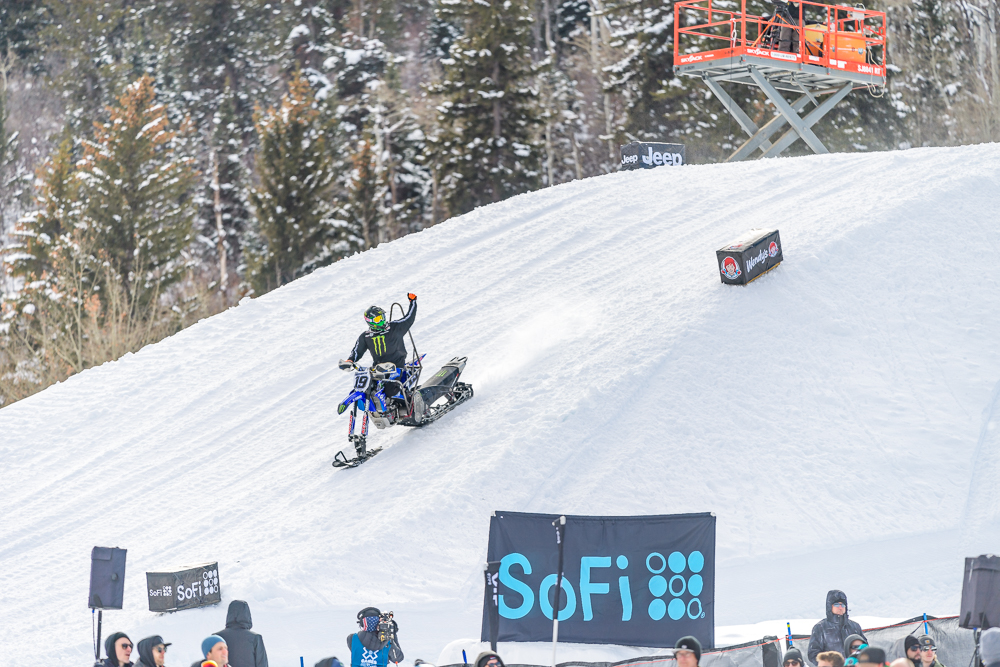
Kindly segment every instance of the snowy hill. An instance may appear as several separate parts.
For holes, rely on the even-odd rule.
[[[225,606],[156,616],[146,609],[144,571],[218,559],[224,600],[247,599],[275,666],[344,654],[357,609],[372,604],[396,611],[407,659],[437,660],[449,641],[478,636],[489,515],[494,509],[585,514],[623,514],[713,511],[718,515],[718,625],[820,616],[827,588],[846,589],[854,616],[906,617],[919,613],[957,613],[963,556],[1000,550],[1000,432],[990,421],[1000,421],[1000,145],[875,154],[837,155],[613,174],[515,197],[339,263],[0,411],[0,652],[3,664],[26,665],[39,645],[50,663],[85,664],[92,639],[86,596],[92,545],[128,548],[125,610],[105,614],[105,633],[124,628],[134,641],[157,632],[173,643],[167,665],[182,667],[196,658],[199,640],[224,624]],[[373,432],[386,451],[356,470],[333,470],[329,462],[346,441],[347,419],[334,412],[352,379],[335,367],[362,329],[365,307],[404,299],[408,290],[420,295],[414,336],[430,367],[465,354],[476,398],[426,429]],[[751,227],[779,227],[785,263],[747,288],[721,285],[714,250]]]

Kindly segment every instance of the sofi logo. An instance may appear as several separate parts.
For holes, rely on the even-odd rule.
[[[699,619],[705,616],[699,596],[704,588],[704,581],[701,573],[705,565],[704,555],[698,550],[686,555],[676,550],[667,556],[657,552],[651,552],[646,556],[640,584],[646,586],[653,598],[646,608],[640,611],[656,622],[665,618],[676,621],[686,618]],[[606,568],[612,568],[612,558],[608,556],[588,556],[580,558],[580,575],[576,588],[566,576],[562,581],[565,602],[558,614],[559,622],[566,621],[575,615],[579,606],[584,622],[594,619],[593,606],[594,596],[611,594],[611,582],[600,579],[613,579],[615,572],[600,572]],[[537,593],[525,582],[517,578],[513,570],[519,570],[521,575],[532,575],[532,567],[527,557],[515,552],[502,557],[499,573],[500,584],[521,597],[521,604],[513,608],[508,605],[503,594],[497,597],[500,617],[514,620],[525,617],[534,607]],[[628,573],[631,564],[625,555],[620,555],[613,561],[618,573],[617,579],[622,621],[630,621],[633,617],[632,579]],[[537,592],[538,607],[547,618],[552,619],[553,610],[551,589],[557,584],[557,574],[550,574],[542,579]]]

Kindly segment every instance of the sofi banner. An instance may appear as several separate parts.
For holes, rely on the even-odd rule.
[[[613,644],[653,647],[672,647],[678,638],[689,634],[698,638],[706,649],[714,646],[715,516],[709,513],[618,517],[567,516],[561,603],[559,614],[559,640],[567,642]],[[551,641],[558,553],[552,515],[496,511],[491,520],[487,561],[499,561],[499,641]],[[489,641],[488,600],[484,600],[482,641]]]

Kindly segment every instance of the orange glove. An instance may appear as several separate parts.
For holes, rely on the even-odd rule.
[[[205,660],[205,661],[201,663],[201,667],[218,667],[217,663],[215,661],[211,660]]]
[[[414,301],[418,298],[417,297],[416,295],[412,293],[408,293],[408,298],[410,301]]]

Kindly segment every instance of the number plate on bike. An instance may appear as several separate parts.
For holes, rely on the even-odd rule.
[[[368,371],[358,371],[355,375],[355,382],[354,389],[357,391],[363,391],[367,389],[370,381],[370,377]]]

